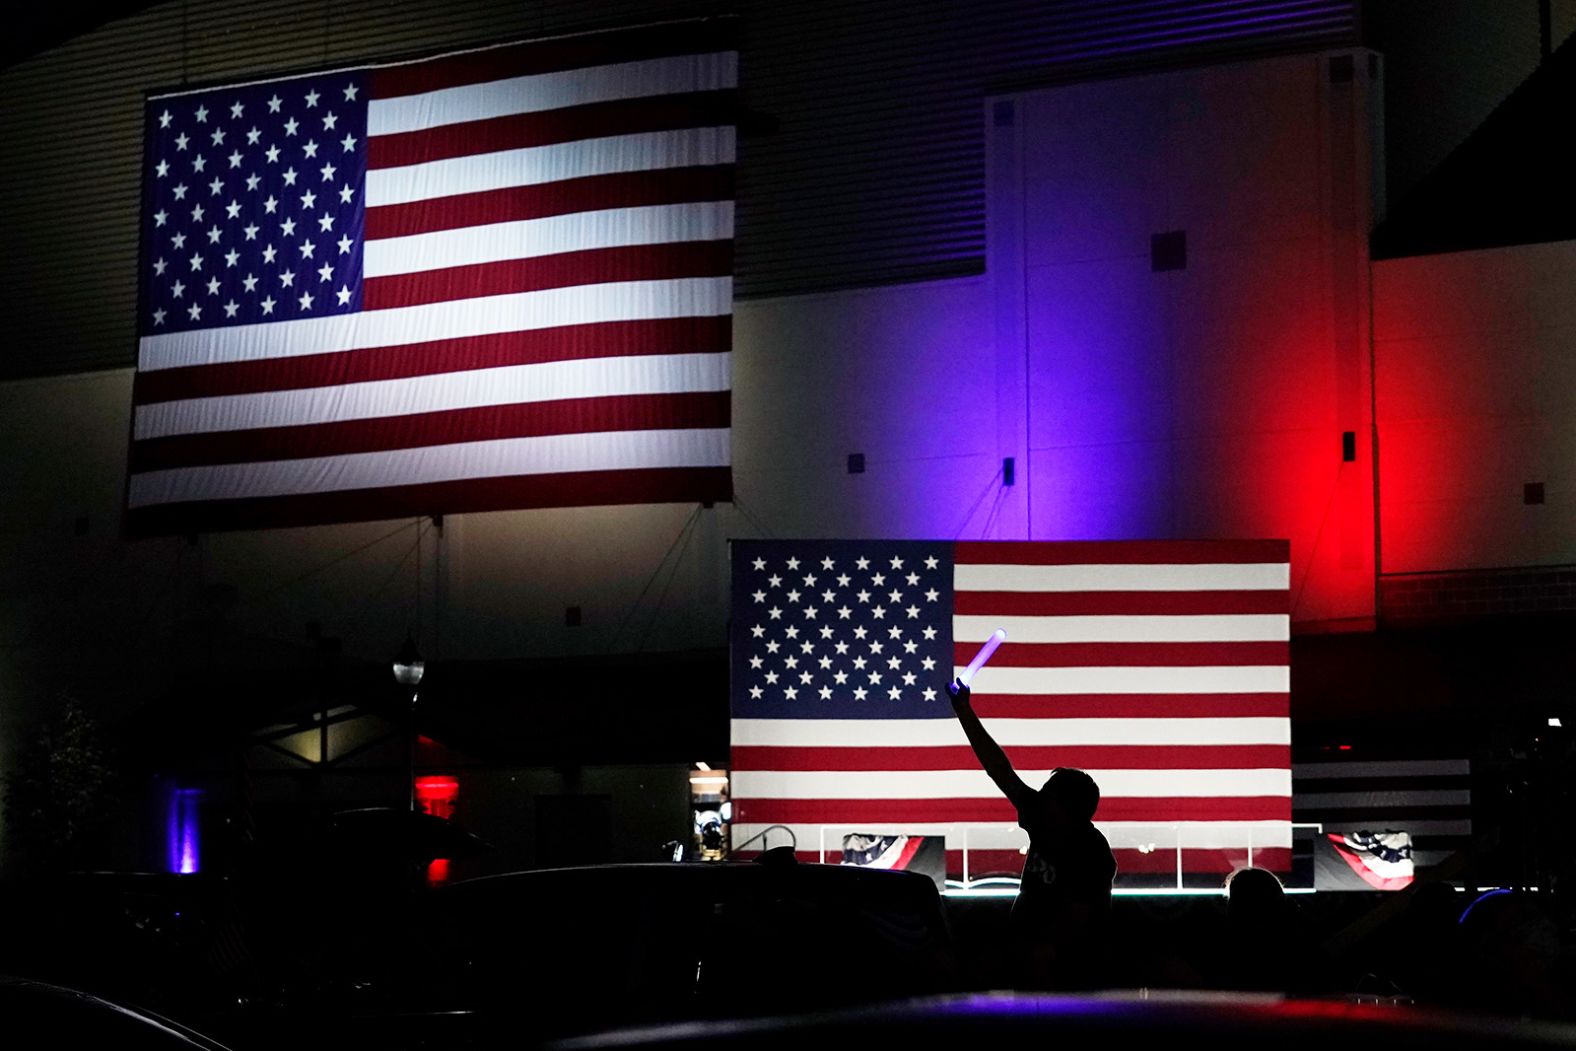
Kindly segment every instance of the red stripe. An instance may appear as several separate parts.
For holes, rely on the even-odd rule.
[[[865,822],[893,824],[903,822],[1012,822],[1017,819],[1011,805],[1000,799],[735,799],[736,822],[756,824],[789,823],[842,824]],[[1140,821],[1161,823],[1195,821],[1291,820],[1290,797],[1281,796],[1254,797],[1208,797],[1198,798],[1104,797],[1095,816],[1097,821]]]
[[[916,836],[910,838],[905,842],[898,858],[894,860],[892,867],[899,870],[906,870],[923,843],[923,838]]]
[[[1170,541],[1060,541],[1052,543],[1028,541],[980,541],[955,543],[954,560],[961,564],[1066,565],[1079,564],[1195,564],[1218,563],[1280,563],[1289,561],[1289,540],[1174,540]]]
[[[367,141],[368,170],[400,167],[446,159],[618,135],[732,125],[736,118],[737,102],[734,90],[715,90],[606,101],[533,112],[513,114],[437,126],[432,128],[372,136]]]
[[[421,271],[369,279],[364,282],[363,307],[368,310],[391,309],[440,302],[592,284],[632,281],[727,276],[732,274],[733,240],[718,240],[639,245],[557,253],[551,255]]]
[[[1009,640],[992,658],[992,665],[1020,668],[1146,666],[1246,666],[1287,665],[1289,661],[1289,643],[1284,641],[1243,642],[1091,643],[1014,643]],[[977,642],[954,643],[954,661],[959,666],[967,666],[979,648]]]
[[[519,76],[660,57],[730,50],[736,46],[737,23],[730,19],[709,19],[631,28],[623,30],[524,43],[450,55],[369,71],[368,84],[372,99],[384,99]]]
[[[734,166],[717,165],[607,174],[367,208],[365,215],[365,238],[371,240],[595,210],[702,201],[731,200],[734,195]]]
[[[954,613],[958,615],[1002,616],[1190,615],[1287,614],[1289,605],[1286,591],[1111,592],[1006,592],[958,591],[954,598]]]
[[[374,451],[559,434],[689,428],[716,428],[729,426],[729,395],[728,391],[587,398],[494,406],[307,425],[184,435],[133,442],[129,469],[134,473],[170,468],[338,456]]]
[[[1116,887],[1123,886],[1123,876],[1175,873],[1177,868],[1176,851],[1161,849],[1159,844],[1154,852],[1144,853],[1134,848],[1117,848],[1112,851],[1117,863]],[[1182,852],[1183,873],[1227,875],[1247,864],[1247,852],[1244,848],[1185,848]],[[971,880],[997,876],[1019,877],[1026,856],[1010,849],[969,850],[969,876]],[[1293,852],[1288,848],[1272,847],[1255,849],[1252,855],[1252,865],[1283,873],[1291,871]],[[813,843],[795,850],[795,859],[804,864],[839,864],[842,856],[840,843],[829,837],[824,861]],[[948,849],[946,853],[946,875],[961,880],[964,870],[962,849]],[[750,849],[731,855],[736,860],[749,860],[759,855],[759,850]],[[1163,892],[1165,887],[1155,887],[1156,892]]]
[[[137,372],[134,383],[134,403],[140,405],[189,398],[330,386],[515,365],[604,357],[725,351],[731,346],[731,317],[725,315],[577,325],[345,352]]]
[[[731,472],[727,467],[693,467],[516,476],[290,496],[158,505],[127,510],[124,529],[133,537],[417,517],[441,512],[450,514],[531,508],[663,503],[725,502],[732,499]]]
[[[1172,745],[1168,746],[1081,746],[1065,747],[1011,746],[1006,749],[1018,769],[1048,769],[1060,766],[1099,770],[1124,769],[1237,769],[1290,768],[1290,745]],[[810,771],[973,770],[979,763],[969,745],[926,747],[808,747],[734,746],[730,752],[733,771]]]
[[[1194,718],[1261,717],[1284,718],[1289,717],[1289,695],[1284,693],[1242,694],[1203,694],[1029,695],[980,693],[974,695],[973,707],[982,718],[1152,718],[1161,717]]]

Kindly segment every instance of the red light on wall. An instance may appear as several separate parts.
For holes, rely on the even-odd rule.
[[[415,781],[415,794],[419,805],[426,813],[443,818],[452,818],[459,787],[458,779],[451,775],[419,776]]]

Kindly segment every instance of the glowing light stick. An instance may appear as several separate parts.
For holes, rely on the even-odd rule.
[[[958,678],[962,684],[968,687],[979,669],[985,665],[1006,637],[1005,629],[997,628],[982,646],[971,662]]]

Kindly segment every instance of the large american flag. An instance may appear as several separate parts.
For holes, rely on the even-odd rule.
[[[127,498],[129,526],[139,533],[320,522],[488,509],[730,498],[729,395],[736,66],[731,22],[685,22],[490,48],[401,63],[154,96],[147,102],[138,320],[139,353]]]
[[[971,875],[1019,871],[1025,839],[1008,804],[980,767],[951,711],[945,686],[998,626],[1008,639],[974,681],[975,707],[1027,783],[1037,788],[1057,765],[1087,769],[1103,791],[1095,821],[1109,837],[1123,875],[1176,873],[1179,860],[1189,872],[1220,872],[1247,863],[1283,869],[1290,866],[1289,545],[1283,541],[1064,542],[735,541],[732,557],[732,791],[737,845],[779,822],[793,831],[801,855],[839,849],[844,833],[894,831],[947,836],[950,872],[959,872],[966,840]]]

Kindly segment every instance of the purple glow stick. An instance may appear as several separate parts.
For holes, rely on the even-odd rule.
[[[982,646],[971,662],[958,678],[964,686],[969,686],[974,676],[980,668],[985,665],[1006,637],[1005,629],[997,628]]]

